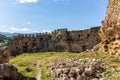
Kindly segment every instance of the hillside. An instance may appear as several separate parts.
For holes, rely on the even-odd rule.
[[[0,32],[1,35],[4,35],[8,37],[12,37],[18,35],[18,33],[14,33],[4,32]]]
[[[42,80],[51,80],[51,79],[50,75],[47,74],[48,70],[47,64],[55,61],[56,62],[63,61],[61,60],[68,59],[85,59],[85,60],[94,58],[100,60],[102,60],[105,66],[106,70],[105,72],[100,75],[104,76],[106,79],[104,80],[119,80],[120,78],[120,57],[118,57],[114,55],[110,55],[105,53],[97,52],[89,52],[77,53],[76,55],[76,53],[56,52],[40,52],[42,53],[37,53],[33,54],[25,53],[21,55],[14,57],[13,57],[10,59],[10,63],[17,67],[19,72],[27,78],[23,79],[24,80],[37,80],[35,79]],[[37,79],[40,78],[42,79]]]
[[[11,40],[11,38],[5,36],[0,34],[0,41],[1,45],[3,45],[8,46]]]

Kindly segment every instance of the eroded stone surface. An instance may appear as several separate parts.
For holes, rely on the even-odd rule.
[[[19,80],[18,75],[19,77],[19,74],[17,70],[17,68],[16,68],[7,62],[9,62],[10,53],[8,49],[8,48],[3,49],[5,50],[0,51],[0,80]]]
[[[5,64],[0,64],[0,80],[18,80],[18,73],[16,68],[10,64],[8,63],[3,63]]]
[[[120,55],[120,0],[109,0],[109,2],[107,10],[105,19],[102,24],[102,26],[100,30],[100,34],[99,32],[101,39],[102,43],[101,41],[102,48],[101,50],[105,52],[110,52],[108,53]]]
[[[5,63],[9,61],[10,53],[8,48],[5,49],[0,51],[0,64]]]

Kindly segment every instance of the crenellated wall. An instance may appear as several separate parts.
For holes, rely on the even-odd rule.
[[[86,50],[87,49],[92,49],[94,45],[95,45],[100,42],[100,39],[98,35],[99,27],[94,27],[94,28],[83,30],[69,31],[66,29],[59,29],[54,31],[50,33],[45,33],[29,34],[19,34],[19,35],[14,37],[11,44],[9,48],[11,52],[12,55],[16,55],[22,53],[30,53],[44,51],[51,51],[68,52],[81,52]]]

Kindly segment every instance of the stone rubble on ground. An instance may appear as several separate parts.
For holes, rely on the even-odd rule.
[[[16,68],[10,64],[8,63],[3,63],[5,64],[0,64],[0,80],[18,80],[18,75],[19,77],[17,70],[17,68]]]
[[[87,59],[64,59],[66,60],[62,60],[58,62],[55,62],[47,64],[47,66],[48,70],[47,75],[51,75],[52,76],[52,80],[106,80],[106,79],[102,77],[101,73],[105,72],[106,70],[104,64],[101,60],[91,59],[87,61]]]

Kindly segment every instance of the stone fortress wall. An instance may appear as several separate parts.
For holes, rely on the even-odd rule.
[[[109,2],[107,11],[105,19],[102,24],[102,26],[99,32],[99,27],[92,28],[87,30],[71,31],[67,31],[66,29],[62,29],[58,30],[55,31],[50,34],[45,34],[27,35],[19,35],[13,38],[11,45],[9,46],[7,50],[0,51],[0,71],[0,80],[19,80],[18,77],[19,79],[18,75],[19,75],[16,68],[8,63],[7,63],[9,59],[9,53],[13,54],[11,55],[16,55],[25,52],[30,52],[47,51],[60,51],[77,52],[85,51],[86,47],[90,49],[95,45],[101,41],[100,47],[99,45],[101,51],[108,52],[112,54],[116,54],[120,55],[120,0],[108,0]],[[99,39],[98,30],[101,38],[102,39]],[[21,78],[20,80],[22,80]]]
[[[94,28],[83,30],[69,31],[66,29],[59,29],[54,31],[50,33],[45,33],[29,34],[20,34],[17,36],[13,37],[13,39],[10,46],[9,45],[9,49],[12,55],[16,55],[21,53],[25,53],[42,52],[50,51],[65,52],[81,52],[86,50],[87,49],[92,49],[94,46],[95,45],[99,43],[100,42],[100,38],[99,37],[98,32],[100,28],[101,27],[92,27]]]
[[[99,32],[101,39],[101,49],[102,47],[101,51],[107,52],[111,54],[115,54],[120,55],[120,0],[107,0],[109,1],[106,14],[105,20],[104,20],[100,29],[100,34]]]
[[[98,46],[99,49],[95,49],[97,50],[110,53],[111,54],[116,54],[120,55],[120,0],[108,0],[108,5],[105,19],[104,20],[100,29],[100,31],[99,28],[93,28],[85,30],[71,31],[66,30],[68,29],[60,29],[56,30],[49,34],[46,33],[33,35],[19,35],[15,37],[14,38],[9,48],[9,49],[12,54],[16,54],[26,52],[30,52],[47,51],[59,51],[76,52],[81,52],[86,50],[86,48],[90,49],[94,47],[93,46],[100,42],[100,44]],[[100,39],[99,37],[100,34]],[[99,31],[99,35],[98,34]]]

